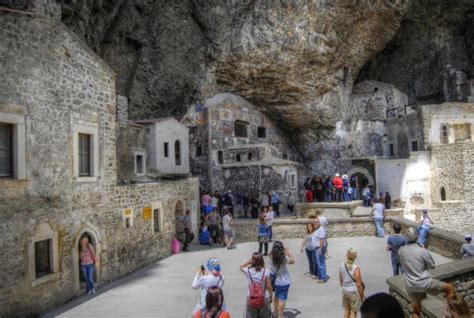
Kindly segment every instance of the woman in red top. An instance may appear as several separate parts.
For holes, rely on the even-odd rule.
[[[93,276],[99,261],[95,254],[93,247],[89,242],[89,238],[85,235],[81,238],[80,245],[80,259],[81,269],[84,277],[86,281],[87,290],[85,295],[92,295],[96,293]]]

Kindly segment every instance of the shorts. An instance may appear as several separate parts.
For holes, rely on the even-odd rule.
[[[421,302],[425,297],[426,299],[426,294],[435,295],[436,295],[444,291],[444,286],[447,284],[443,282],[435,279],[433,279],[431,284],[425,291],[421,292],[413,292],[407,291],[408,294],[412,302],[412,304],[421,304]]]
[[[358,312],[360,309],[362,302],[360,296],[358,292],[351,293],[343,291],[342,296],[342,300],[343,308],[344,308],[351,311],[352,312]]]
[[[282,301],[287,301],[288,297],[288,293],[290,286],[290,284],[286,285],[282,285],[282,286],[275,285],[274,291],[275,293],[275,297]]]
[[[233,228],[232,230],[224,231],[225,236],[230,237],[228,238],[233,238],[235,235]]]

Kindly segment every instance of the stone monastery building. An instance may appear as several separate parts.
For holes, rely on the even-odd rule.
[[[187,128],[177,124],[175,138],[169,140],[169,156],[173,158],[165,171],[167,175],[176,175],[175,180],[158,179],[161,146],[154,142],[163,137],[159,122],[129,123],[126,117],[126,100],[120,97],[118,112],[115,88],[115,73],[61,23],[55,12],[46,12],[46,17],[40,19],[11,15],[3,17],[0,29],[0,50],[9,62],[3,66],[4,75],[0,84],[0,208],[0,241],[3,254],[0,293],[0,316],[7,317],[35,314],[68,301],[83,292],[85,284],[79,270],[78,249],[79,240],[84,233],[88,235],[102,264],[95,274],[99,285],[109,282],[169,255],[171,240],[183,231],[176,223],[186,208],[192,209],[195,225],[199,199],[198,180],[189,178],[189,164],[187,160]]]

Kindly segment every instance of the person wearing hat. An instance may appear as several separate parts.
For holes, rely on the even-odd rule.
[[[466,234],[464,237],[466,243],[463,244],[461,248],[461,253],[463,256],[463,258],[474,257],[474,243],[472,243],[472,237],[470,234]]]
[[[428,210],[423,208],[422,213],[423,213],[419,228],[419,242],[420,246],[427,248],[429,230],[430,230],[433,224],[433,222],[429,216],[428,215]]]
[[[207,263],[205,268],[202,264],[196,274],[193,280],[192,287],[194,289],[200,289],[200,298],[193,311],[193,316],[198,312],[204,310],[206,306],[206,300],[207,290],[211,287],[216,286],[222,289],[224,285],[224,277],[221,269],[219,260],[216,258],[210,258]],[[225,305],[222,307],[225,308]]]

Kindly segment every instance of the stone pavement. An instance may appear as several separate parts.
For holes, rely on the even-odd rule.
[[[189,317],[192,310],[198,299],[199,292],[191,288],[192,280],[200,265],[205,263],[210,256],[220,258],[225,278],[224,293],[228,309],[234,317],[243,317],[245,297],[247,292],[247,282],[238,268],[257,248],[257,243],[243,243],[233,250],[195,246],[194,251],[173,256],[136,272],[105,287],[94,297],[82,297],[48,313],[43,317],[155,317],[178,318]],[[385,250],[385,240],[372,237],[357,237],[353,238],[329,238],[329,250],[328,273],[331,277],[328,283],[319,285],[314,280],[304,277],[303,273],[307,271],[306,255],[299,252],[301,240],[289,240],[285,241],[296,256],[296,263],[290,269],[292,279],[286,316],[301,318],[318,316],[327,318],[343,316],[337,270],[349,247],[355,247],[358,251],[357,263],[361,266],[362,276],[366,286],[368,295],[378,291],[388,291],[384,280],[391,275],[390,255]],[[448,258],[433,254],[437,264],[449,262]]]

